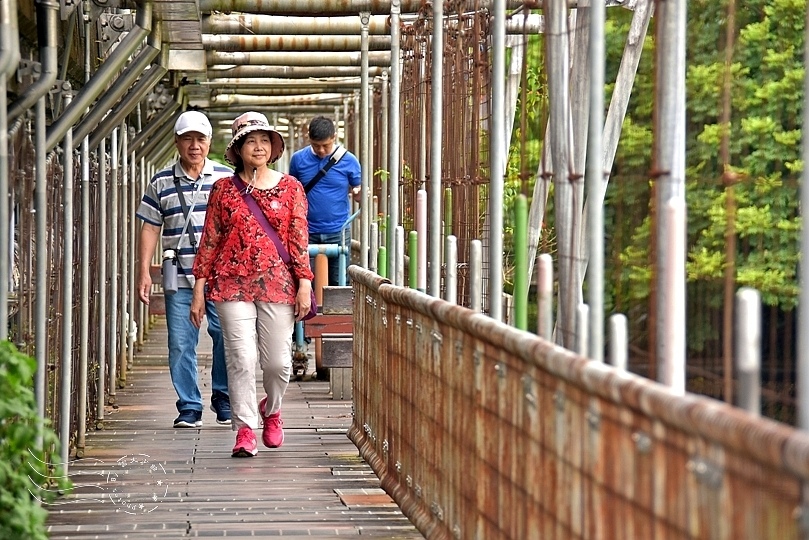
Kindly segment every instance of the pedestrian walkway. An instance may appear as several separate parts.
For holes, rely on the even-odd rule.
[[[107,407],[103,430],[88,433],[84,458],[71,462],[70,475],[77,489],[48,507],[50,539],[125,539],[208,537],[253,538],[308,536],[323,539],[360,535],[377,538],[400,539],[423,538],[379,485],[379,481],[346,435],[352,420],[351,401],[332,401],[327,382],[307,381],[291,383],[284,402],[283,415],[286,438],[283,447],[269,450],[260,444],[256,458],[233,458],[229,455],[236,436],[229,426],[216,425],[214,412],[204,411],[202,428],[173,429],[175,396],[167,370],[165,324],[161,321],[150,333],[127,376],[126,388],[117,390],[115,407]],[[200,379],[206,404],[210,398],[210,341],[204,332],[201,336]]]

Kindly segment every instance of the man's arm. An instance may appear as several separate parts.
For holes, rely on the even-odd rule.
[[[161,227],[145,222],[144,222],[141,229],[139,244],[139,274],[138,289],[139,297],[144,304],[148,305],[152,283],[150,272],[151,263],[161,232]]]

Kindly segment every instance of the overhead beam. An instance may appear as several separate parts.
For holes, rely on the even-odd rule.
[[[222,52],[208,50],[206,54],[207,66],[213,66],[218,64],[223,65],[285,66],[291,67],[310,66],[316,67],[337,66],[360,66],[361,58],[360,52],[282,52],[278,51],[245,53],[241,52]],[[371,66],[390,66],[390,51],[376,51],[369,54],[369,62]]]
[[[299,17],[267,15],[257,14],[233,14],[213,13],[202,18],[202,33],[208,34],[286,35],[300,34],[313,35],[360,35],[361,29],[361,24],[358,16],[312,17],[303,16]],[[370,35],[389,35],[390,29],[387,15],[375,15],[370,18],[369,31]]]
[[[289,78],[336,77],[355,77],[360,76],[361,67],[357,66],[330,66],[326,67],[308,66],[290,66],[286,65],[276,66],[256,66],[252,65],[246,66],[233,66],[222,65],[218,66],[209,66],[207,75],[215,77],[248,78],[280,77]],[[381,76],[383,71],[382,67],[369,68],[369,76]]]
[[[249,35],[227,34],[202,34],[202,44],[206,50],[220,51],[255,52],[278,51],[288,52],[295,51],[360,51],[361,39],[359,35]],[[390,50],[390,36],[374,36],[369,38],[369,49],[379,51]]]

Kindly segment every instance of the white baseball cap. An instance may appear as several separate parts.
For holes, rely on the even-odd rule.
[[[182,113],[178,118],[174,127],[174,131],[176,135],[182,135],[188,132],[197,132],[202,134],[209,138],[212,138],[212,127],[209,120],[206,115],[198,111],[193,110]]]

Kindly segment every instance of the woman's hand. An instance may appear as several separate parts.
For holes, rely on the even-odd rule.
[[[205,301],[204,294],[205,278],[197,278],[194,286],[190,312],[190,320],[195,327],[200,328],[202,320],[205,314]]]
[[[295,302],[295,318],[296,322],[300,321],[309,313],[311,306],[311,292],[312,288],[311,281],[307,279],[300,279]]]

